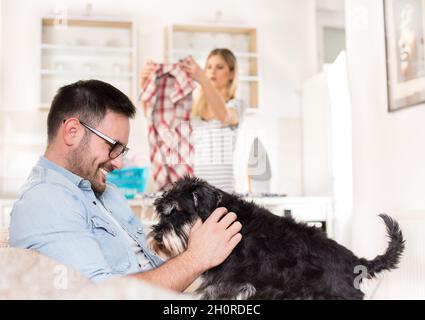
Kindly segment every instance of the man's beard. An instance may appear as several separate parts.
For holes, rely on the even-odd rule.
[[[89,139],[87,134],[83,139],[78,147],[71,155],[68,159],[68,166],[70,171],[91,183],[91,187],[94,192],[98,194],[102,194],[105,190],[106,184],[99,181],[99,180],[103,180],[99,176],[100,172],[99,170],[104,164],[95,165],[96,160],[88,158],[90,154],[89,147]]]

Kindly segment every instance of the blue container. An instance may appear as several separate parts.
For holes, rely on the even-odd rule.
[[[123,194],[127,199],[133,199],[137,193],[143,193],[146,187],[149,171],[149,167],[128,167],[119,170],[115,170],[111,172],[107,175],[107,181],[117,186],[117,187]]]

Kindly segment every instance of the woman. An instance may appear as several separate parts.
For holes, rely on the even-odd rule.
[[[229,49],[214,49],[208,56],[204,71],[191,56],[182,61],[182,69],[195,81],[200,85],[196,92],[193,104],[191,121],[193,129],[192,139],[195,147],[195,159],[194,172],[195,176],[206,180],[212,185],[229,192],[234,191],[233,154],[236,140],[238,126],[242,119],[245,107],[243,101],[235,98],[237,83],[237,59]],[[149,76],[155,66],[150,60],[142,71],[142,85]]]

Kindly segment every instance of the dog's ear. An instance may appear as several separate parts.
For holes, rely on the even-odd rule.
[[[179,205],[177,201],[172,201],[172,202],[166,205],[163,210],[164,215],[170,215],[171,213],[174,209],[179,210],[181,210],[180,209]]]
[[[219,207],[221,203],[222,199],[223,196],[221,192],[217,190],[217,200],[216,207]]]
[[[195,209],[198,209],[198,203],[199,205],[198,196],[196,192],[195,192],[193,192],[193,200]]]
[[[170,215],[173,211],[174,210],[180,210],[180,207],[177,201],[170,201],[163,197],[160,197],[155,200],[153,204],[154,207],[156,212],[159,212],[166,216]]]
[[[207,219],[210,214],[218,207],[221,202],[222,196],[219,190],[212,187],[202,187],[193,192],[193,198],[195,209],[200,217],[203,221]]]

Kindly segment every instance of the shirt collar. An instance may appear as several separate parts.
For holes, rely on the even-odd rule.
[[[41,156],[37,164],[42,167],[47,169],[52,170],[62,175],[69,180],[74,184],[79,187],[86,188],[86,187],[90,188],[91,186],[89,181],[85,180],[79,176],[64,168],[60,166],[49,160],[43,156]]]

